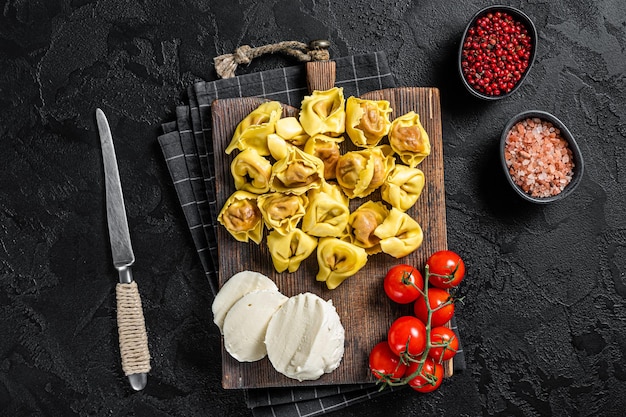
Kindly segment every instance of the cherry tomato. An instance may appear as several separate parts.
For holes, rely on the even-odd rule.
[[[407,365],[401,362],[400,357],[393,352],[391,350],[387,342],[383,341],[375,345],[371,351],[369,357],[369,367],[375,377],[379,379],[398,379],[402,377],[406,371]]]
[[[413,302],[420,296],[424,286],[424,282],[421,273],[412,266],[404,264],[400,264],[393,267],[389,270],[384,279],[384,289],[388,297],[395,302],[401,304],[405,304]]]
[[[417,318],[412,316],[402,316],[395,320],[392,324],[388,332],[388,342],[389,346],[394,353],[399,356],[403,355],[407,355],[414,357],[422,353],[426,347],[426,328],[423,322]]]
[[[459,255],[452,251],[448,250],[443,250],[434,253],[430,256],[426,263],[429,269],[429,283],[439,288],[447,289],[458,286],[462,280],[465,274],[465,266],[463,261]]]
[[[458,337],[456,335],[452,330],[444,326],[431,328],[430,339],[432,347],[428,352],[428,356],[433,358],[436,362],[440,363],[446,360],[448,360],[455,356],[459,347]],[[446,346],[439,346],[444,345]]]
[[[436,363],[434,359],[428,357],[424,363],[420,374],[411,379],[408,383],[413,390],[423,393],[431,392],[439,388],[443,380],[444,374],[443,365]],[[412,362],[407,368],[404,376],[408,377],[416,372],[419,366],[419,362]]]
[[[445,290],[433,287],[428,289],[428,299],[431,310],[433,310],[431,318],[431,328],[441,326],[448,322],[454,314],[454,303],[449,293]],[[414,305],[414,312],[416,317],[426,324],[428,313],[424,297],[420,296],[416,301]]]

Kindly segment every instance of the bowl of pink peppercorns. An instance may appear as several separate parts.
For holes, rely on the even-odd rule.
[[[518,89],[526,77],[535,59],[537,40],[537,33],[534,23],[525,13],[513,7],[502,5],[497,5],[485,8],[477,12],[472,18],[466,28],[459,49],[459,57],[458,61],[459,71],[464,84],[470,93],[479,98],[486,100],[497,100],[510,96]]]

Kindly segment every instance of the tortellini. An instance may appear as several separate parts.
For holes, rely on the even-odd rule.
[[[276,101],[271,101],[262,104],[254,110],[240,122],[235,131],[231,142],[225,151],[228,154],[237,149],[242,151],[251,148],[255,149],[260,155],[265,156],[270,155],[267,143],[267,136],[275,131],[275,125],[282,115],[282,105]]]
[[[272,170],[272,165],[269,160],[260,155],[254,149],[250,148],[239,153],[234,159],[231,164],[231,173],[233,177],[236,189],[251,192],[257,194],[263,194],[269,190],[269,182]]]
[[[400,258],[409,254],[421,246],[423,239],[423,232],[421,227],[410,215],[395,208],[391,208],[388,215],[385,219],[382,224],[377,227],[374,233],[380,240],[380,246],[383,252],[388,254],[396,258]]]
[[[293,145],[301,147],[305,144],[309,137],[296,117],[286,117],[278,120],[275,126],[276,134],[283,138],[287,142]]]
[[[365,266],[370,255],[384,253],[397,258],[404,257],[421,246],[424,234],[419,223],[406,213],[418,200],[425,186],[424,172],[416,167],[431,153],[430,141],[417,113],[412,111],[390,121],[393,110],[387,100],[369,100],[353,97],[344,100],[343,88],[336,87],[325,91],[314,91],[303,99],[298,117],[282,117],[283,109],[279,101],[264,102],[239,123],[225,153],[239,151],[230,165],[236,191],[230,196],[218,216],[218,220],[237,241],[260,243],[267,228],[267,245],[275,271],[296,272],[303,261],[316,252],[318,268],[316,279],[332,290]],[[350,200],[368,197],[368,201],[353,201],[354,212],[350,210]],[[346,134],[352,143],[343,144]]]
[[[320,189],[311,190],[308,194],[309,202],[306,212],[302,220],[302,230],[312,236],[323,237],[333,236],[338,237],[345,235],[350,214],[348,199],[337,185],[329,183],[324,183]]]
[[[235,191],[225,203],[218,216],[218,220],[235,239],[242,242],[247,242],[251,240],[258,244],[261,242],[263,235],[263,219],[260,211],[257,205],[257,195],[246,191]]]
[[[317,239],[296,228],[285,234],[280,234],[276,230],[271,232],[267,237],[267,243],[274,267],[278,273],[286,271],[295,272],[299,267],[302,261],[308,258],[316,248],[317,244]]]
[[[387,177],[381,189],[381,195],[382,199],[394,207],[402,211],[406,211],[416,203],[422,193],[425,183],[425,177],[423,171],[417,168],[412,168],[401,164],[397,164]]]
[[[343,93],[343,88],[335,87],[325,91],[315,91],[310,95],[305,97],[301,104],[301,110],[299,116],[299,120],[304,130],[309,136],[313,136],[317,134],[325,134],[331,136],[338,136],[344,133],[345,129],[345,101]]]
[[[272,174],[270,178],[270,187],[273,191],[290,193],[295,194],[302,194],[310,189],[319,188],[324,180],[323,176],[324,168],[323,162],[318,158],[305,152],[294,146],[289,146],[287,156],[275,163],[272,168]]]
[[[367,264],[367,254],[365,250],[349,242],[332,237],[324,237],[319,240],[317,251],[317,258],[319,266],[319,270],[316,276],[317,281],[322,281],[326,283],[328,289],[334,289],[339,285],[347,278],[354,275]]]
[[[308,203],[308,199],[306,195],[285,194],[285,193],[276,192],[259,195],[257,205],[263,217],[265,224],[268,229],[273,229],[277,232],[284,235],[295,229],[300,220],[305,214]]]
[[[395,119],[391,124],[389,135],[389,142],[392,148],[399,156],[403,163],[411,167],[415,167],[431,153],[431,147],[428,135],[420,121],[419,115],[412,111]]]
[[[337,180],[349,198],[366,197],[383,184],[385,179],[395,164],[391,149],[387,144],[379,147],[357,151],[348,152],[340,157],[336,167]]]
[[[382,251],[380,244],[380,238],[375,235],[375,231],[383,222],[388,215],[389,211],[381,202],[368,201],[360,206],[350,215],[349,222],[350,237],[352,242],[356,245],[365,249],[368,254],[372,255]]]
[[[353,143],[358,147],[371,147],[376,146],[389,131],[391,123],[388,117],[392,111],[389,101],[383,100],[366,100],[354,97],[348,97],[346,107],[346,131]]]
[[[319,158],[324,163],[324,178],[327,180],[336,178],[336,166],[340,156],[340,151],[339,144],[344,138],[335,138],[325,135],[319,134],[309,138],[304,147],[304,151]]]

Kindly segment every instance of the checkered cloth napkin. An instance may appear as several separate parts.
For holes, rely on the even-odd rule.
[[[162,125],[163,133],[158,139],[200,260],[214,296],[218,289],[217,224],[216,219],[220,208],[216,207],[213,155],[211,109],[212,101],[219,98],[262,97],[299,107],[304,96],[308,94],[304,64],[255,73],[209,82],[197,82],[187,89],[189,104],[176,107],[176,120]],[[281,417],[322,415],[400,388],[388,389],[381,392],[375,384],[352,384],[333,386],[249,389],[245,391],[247,404],[255,417]],[[343,87],[345,96],[357,96],[370,91],[395,87],[395,83],[383,52],[336,58],[336,86]],[[461,350],[454,358],[454,370],[458,371],[465,368],[464,356]],[[455,322],[452,328],[458,333]]]

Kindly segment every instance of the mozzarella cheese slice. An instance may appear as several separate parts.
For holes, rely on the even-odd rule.
[[[225,317],[223,326],[224,344],[226,351],[240,362],[251,362],[259,360],[266,356],[267,352],[264,341],[268,324],[275,313],[289,298],[277,291],[270,290],[252,291],[244,296],[232,306]]]
[[[258,290],[269,290],[278,291],[276,284],[268,277],[260,273],[252,271],[242,271],[232,276],[222,287],[218,292],[212,304],[212,310],[215,324],[219,327],[221,333],[223,334],[223,328],[224,320],[229,310],[237,301],[250,292]]]
[[[303,293],[290,298],[282,306],[272,317],[269,323],[265,338],[268,358],[276,370],[286,376],[300,381],[307,380],[315,380],[325,373],[333,372],[339,365],[344,353],[345,332],[332,301],[325,301],[313,293]]]

